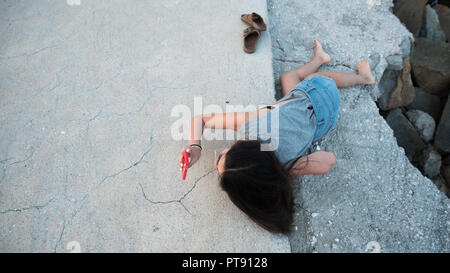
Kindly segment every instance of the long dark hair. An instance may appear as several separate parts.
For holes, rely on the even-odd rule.
[[[222,188],[228,195],[232,202],[258,224],[264,228],[272,232],[288,234],[291,230],[293,220],[294,204],[293,191],[291,183],[293,179],[289,173],[292,167],[284,168],[276,155],[273,151],[261,151],[261,142],[254,140],[239,140],[228,151],[225,155],[225,161],[224,170],[220,176],[220,184]]]

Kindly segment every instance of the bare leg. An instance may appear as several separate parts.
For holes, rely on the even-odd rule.
[[[280,80],[282,89],[283,96],[287,95],[291,91],[294,86],[303,80],[309,75],[316,72],[322,64],[327,63],[331,61],[331,57],[324,51],[321,44],[318,40],[313,40],[316,44],[315,56],[310,62],[299,68],[295,70],[284,73],[280,76]]]
[[[366,60],[358,63],[358,75],[354,74],[342,72],[318,72],[310,74],[306,78],[318,75],[324,76],[333,79],[336,83],[339,88],[343,88],[359,84],[367,84],[371,85],[375,84],[375,79],[372,74],[370,68],[369,62]]]

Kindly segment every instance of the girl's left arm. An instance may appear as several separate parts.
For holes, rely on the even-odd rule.
[[[321,175],[325,174],[333,168],[336,164],[336,158],[333,152],[318,151],[309,155],[301,157],[296,161],[293,167],[290,172],[293,177],[298,177],[304,175]]]

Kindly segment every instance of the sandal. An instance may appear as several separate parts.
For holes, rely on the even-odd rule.
[[[241,16],[241,20],[245,22],[255,28],[259,30],[264,31],[266,30],[266,25],[264,22],[263,18],[258,14],[253,12],[252,14],[242,14]]]
[[[257,43],[259,41],[261,33],[260,30],[257,29],[253,27],[248,27],[248,28],[244,30],[244,51],[247,53],[251,53],[255,52]]]

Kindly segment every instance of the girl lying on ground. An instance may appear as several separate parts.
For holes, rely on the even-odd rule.
[[[335,155],[330,152],[318,151],[308,155],[304,155],[311,144],[325,136],[337,123],[340,100],[338,87],[343,88],[359,84],[375,85],[375,79],[372,75],[368,61],[363,61],[358,64],[358,74],[339,72],[316,72],[320,66],[331,61],[331,57],[324,51],[319,41],[315,40],[316,46],[315,55],[311,62],[295,70],[283,73],[280,78],[283,98],[270,106],[250,112],[238,112],[202,115],[195,116],[191,121],[189,145],[180,153],[180,166],[183,166],[183,152],[188,149],[190,158],[189,169],[197,162],[201,155],[201,140],[204,128],[242,130],[256,140],[240,140],[220,153],[214,163],[219,175],[220,185],[227,193],[232,202],[258,224],[272,232],[288,233],[293,220],[293,195],[291,181],[300,176],[309,174],[318,175],[327,173],[336,163]],[[278,131],[277,148],[272,151],[261,150],[262,136],[258,130],[258,124],[266,124],[275,113],[278,118],[277,123],[270,126]]]

